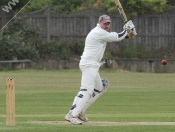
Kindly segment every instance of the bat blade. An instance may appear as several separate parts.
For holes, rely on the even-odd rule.
[[[116,4],[120,14],[125,24],[128,20],[127,19],[127,17],[121,4],[119,0],[114,0]]]
[[[120,0],[114,0],[116,4],[120,14],[125,24],[126,23],[127,23],[128,20],[123,8],[120,2]],[[130,35],[130,38],[135,38],[135,36],[132,32]]]

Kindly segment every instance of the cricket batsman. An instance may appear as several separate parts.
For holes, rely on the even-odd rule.
[[[101,62],[105,51],[107,42],[117,42],[123,40],[127,38],[130,38],[130,34],[137,36],[135,35],[137,35],[134,24],[131,20],[127,22],[126,23],[123,28],[124,29],[123,31],[119,33],[115,32],[109,32],[111,21],[110,16],[106,15],[99,16],[99,20],[95,28],[92,29],[86,37],[84,50],[80,60],[79,67],[82,73],[81,82],[81,86],[79,91],[75,97],[71,108],[65,117],[65,119],[75,125],[81,125],[83,121],[84,122],[88,122],[88,118],[85,116],[85,112],[88,107],[106,91],[109,85],[109,81],[106,79],[101,79],[100,75],[99,74],[99,70],[101,66],[103,63]]]

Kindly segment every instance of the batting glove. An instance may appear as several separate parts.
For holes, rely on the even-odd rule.
[[[127,31],[129,38],[135,38],[135,37],[137,34],[135,27],[131,19],[130,21],[129,21],[124,25],[123,29]]]

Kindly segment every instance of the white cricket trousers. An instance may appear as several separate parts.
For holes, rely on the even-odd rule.
[[[102,91],[102,83],[101,78],[99,74],[99,67],[91,66],[80,66],[80,70],[82,71],[81,86],[80,89],[87,89],[87,92],[91,95],[93,94],[94,90],[94,88],[100,91]]]
[[[74,106],[76,107],[72,109],[72,115],[73,117],[77,117],[82,111],[84,111],[87,106],[87,104],[90,100],[94,92],[94,89],[101,91],[102,91],[102,83],[99,73],[99,67],[89,66],[80,66],[80,69],[82,72],[81,85],[80,90],[74,100],[73,105]]]

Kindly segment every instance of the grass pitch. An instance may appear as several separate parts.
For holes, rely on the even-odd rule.
[[[86,114],[89,119],[89,123],[85,123],[81,126],[76,126],[64,121],[64,117],[67,113],[80,86],[81,72],[78,70],[51,70],[47,71],[39,70],[25,70],[5,71],[1,71],[0,82],[0,131],[4,132],[8,131],[19,132],[68,132],[68,131],[75,132],[152,132],[174,132],[175,128],[175,74],[140,73],[101,69],[100,74],[102,78],[106,78],[110,81],[110,85],[106,93],[102,96],[87,110]],[[5,80],[7,77],[11,77],[15,78],[16,96],[16,126],[14,127],[6,126],[6,101]]]

